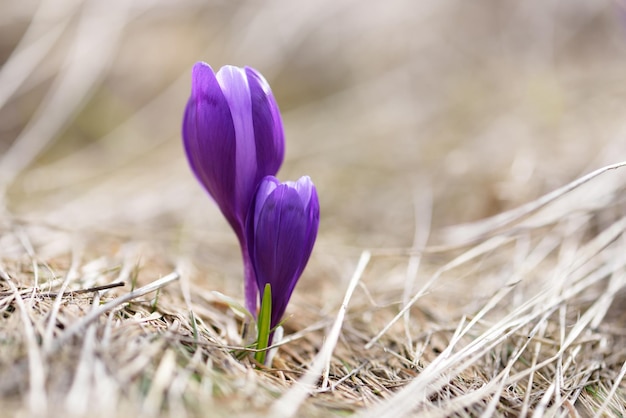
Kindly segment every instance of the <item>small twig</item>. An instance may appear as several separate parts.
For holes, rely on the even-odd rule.
[[[80,289],[78,290],[65,292],[64,295],[71,296],[90,293],[98,292],[104,290],[112,289],[113,288],[126,286],[124,282],[116,282],[110,284],[99,286],[92,287],[84,289]],[[39,294],[39,296],[46,297],[54,297],[58,294],[52,292],[45,293]]]
[[[92,293],[113,288],[126,286],[124,282],[117,282],[109,284],[71,291],[63,292],[63,296],[74,296],[82,294]],[[49,298],[53,298],[58,296],[58,292],[34,293],[33,290],[36,292],[36,288],[29,288],[27,289],[23,289],[18,292],[25,298],[38,297]],[[0,292],[0,297],[4,297],[11,296],[16,293],[6,291],[4,292]]]

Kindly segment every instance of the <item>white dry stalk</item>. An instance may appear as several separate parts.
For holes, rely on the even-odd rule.
[[[552,382],[548,388],[545,392],[540,401],[536,407],[533,413],[532,418],[542,418],[550,400],[555,390],[555,382]]]
[[[96,327],[94,324],[90,324],[87,329],[84,340],[83,347],[71,387],[65,400],[65,410],[69,415],[78,416],[82,416],[87,412],[92,394],[91,390],[93,389],[92,381],[98,380],[94,374],[95,358],[95,345]],[[100,292],[95,292],[92,304],[92,310],[97,309],[100,301]]]
[[[535,378],[535,370],[537,370],[537,364],[538,358],[541,352],[542,344],[539,340],[534,344],[534,350],[532,356],[531,364],[529,368],[531,371],[529,374],[527,386],[529,388],[533,388],[533,382]],[[524,396],[524,398],[521,411],[520,416],[527,416],[528,412],[530,409],[530,397],[532,392],[531,390],[527,390]],[[537,335],[541,337],[545,334],[547,326],[547,320],[540,320],[537,327],[538,329]]]
[[[278,351],[279,346],[276,345],[281,344],[283,339],[284,333],[284,329],[282,326],[278,326],[275,330],[273,335],[272,344],[267,350],[266,365],[269,367],[271,367],[274,358]]]
[[[149,391],[144,401],[142,409],[142,416],[152,417],[158,415],[161,407],[163,396],[176,373],[176,354],[170,349],[168,349],[163,356],[157,369]]]
[[[171,383],[167,391],[167,397],[170,413],[170,417],[175,418],[184,418],[187,416],[184,399],[183,395],[193,380],[193,374],[201,365],[203,353],[201,350],[196,350],[191,359],[184,369],[177,370],[177,374]],[[171,328],[170,332],[175,332],[175,330]]]
[[[39,269],[37,260],[34,249],[30,240],[26,232],[22,228],[18,228],[16,235],[31,260],[33,271],[33,277],[34,281],[33,290],[33,294],[36,292],[39,285]]]
[[[327,336],[322,347],[305,374],[297,383],[272,405],[269,416],[286,418],[295,416],[299,408],[310,392],[314,392],[314,384],[323,374],[323,387],[328,386],[328,374],[331,358],[337,343],[341,330],[344,317],[347,310],[348,304],[356,287],[369,263],[371,256],[370,252],[364,251],[361,255],[356,268],[351,278],[342,303],[338,312],[334,323]]]
[[[163,339],[159,339],[159,340],[151,344],[145,346],[145,348],[141,350],[141,355],[134,357],[129,363],[125,364],[123,368],[118,369],[115,374],[115,378],[119,386],[124,387],[131,384],[132,380],[144,370],[152,364],[159,355],[162,354],[167,344],[167,340]]]
[[[46,374],[46,369],[43,356],[39,348],[34,328],[26,306],[13,281],[6,271],[3,266],[0,266],[0,274],[8,284],[14,294],[14,297],[19,310],[21,319],[24,326],[24,331],[26,339],[28,354],[29,378],[29,383],[28,404],[30,412],[34,417],[44,416],[48,404],[45,386]]]
[[[418,194],[416,190],[414,201],[414,216],[415,228],[412,247],[414,254],[411,255],[407,264],[407,268],[405,284],[402,299],[403,304],[407,305],[414,288],[417,278],[422,255],[419,250],[425,248],[429,238],[431,225],[433,201],[432,200],[432,193],[431,188],[421,187]],[[407,342],[407,347],[412,347],[412,338],[410,334],[410,310],[406,310],[404,315],[405,331]],[[413,357],[415,353],[410,353]]]
[[[53,342],[54,332],[57,326],[57,316],[62,303],[64,299],[64,295],[71,280],[75,279],[77,276],[77,272],[82,256],[82,251],[74,251],[72,257],[70,268],[66,274],[60,289],[57,294],[50,312],[49,318],[43,337],[43,348],[45,352],[48,352],[52,346]]]
[[[626,166],[626,161],[622,161],[617,163],[605,166],[581,177],[561,187],[517,208],[510,211],[499,214],[485,221],[481,221],[478,225],[480,231],[473,237],[462,243],[453,244],[455,246],[464,246],[484,240],[488,237],[503,231],[504,229],[522,221],[526,219],[557,200],[601,175],[609,171],[615,170]]]

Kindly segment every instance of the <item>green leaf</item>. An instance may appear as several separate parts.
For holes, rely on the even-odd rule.
[[[258,350],[262,350],[255,353],[255,360],[261,364],[264,364],[267,352],[265,351],[268,346],[270,333],[270,326],[272,305],[271,300],[271,287],[268,282],[265,287],[258,317],[257,328],[258,332],[257,347]]]

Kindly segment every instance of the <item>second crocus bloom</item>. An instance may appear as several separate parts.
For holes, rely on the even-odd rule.
[[[282,183],[273,176],[267,176],[261,182],[251,206],[246,227],[250,258],[255,269],[258,288],[262,293],[267,283],[271,284],[272,300],[271,329],[275,327],[281,320],[295,286],[305,267],[311,254],[318,230],[320,211],[319,202],[316,190],[310,178],[306,176],[301,178],[296,182],[288,182]]]

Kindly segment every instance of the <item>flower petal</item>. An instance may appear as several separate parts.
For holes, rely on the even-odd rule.
[[[307,215],[306,247],[303,251],[304,256],[301,260],[299,269],[297,273],[298,278],[302,273],[307,264],[317,237],[320,215],[320,208],[319,201],[316,189],[308,176],[307,179],[310,184],[310,191],[309,200],[304,208]]]
[[[182,133],[184,147],[192,170],[200,182],[214,199],[233,228],[241,233],[242,223],[236,215],[233,198],[233,190],[235,190],[235,157],[236,153],[235,130],[232,121],[231,112],[226,99],[212,69],[208,64],[200,62],[193,67],[192,76],[192,92],[186,107],[183,122]]]
[[[302,176],[298,181],[293,184],[293,186],[298,193],[305,207],[308,206],[311,199],[312,194],[314,190],[314,186],[309,176]]]
[[[275,177],[270,175],[263,178],[256,192],[253,205],[250,209],[250,215],[254,222],[253,228],[256,232],[259,216],[261,209],[264,205],[266,200],[275,189],[280,185],[280,181]]]
[[[252,109],[252,116],[256,146],[256,155],[259,173],[276,174],[284,158],[284,135],[283,126],[278,106],[269,85],[260,73],[250,67],[246,67],[245,70],[248,82],[250,92]]]
[[[258,172],[256,151],[257,147],[253,122],[250,90],[245,70],[234,66],[224,66],[219,71],[216,76],[229,106],[235,131],[236,145],[236,158],[235,165],[236,173],[235,180],[236,206],[241,216],[245,216],[256,187],[261,177]]]

